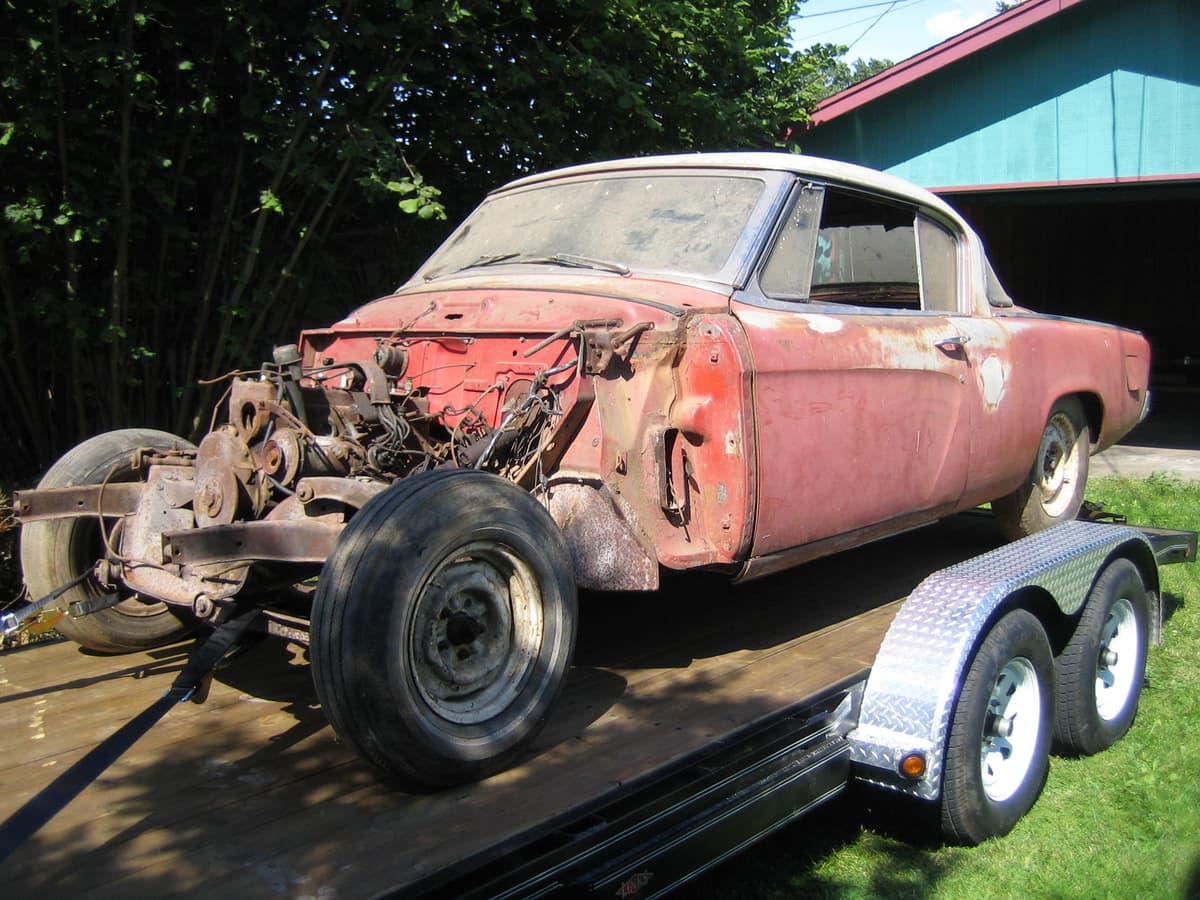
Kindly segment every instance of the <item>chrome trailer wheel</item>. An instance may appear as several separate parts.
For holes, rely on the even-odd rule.
[[[1036,617],[1020,609],[1002,616],[983,638],[969,666],[952,718],[946,745],[940,812],[942,835],[952,843],[973,844],[1008,832],[1037,800],[1048,771],[1053,715],[1053,662],[1047,637]]]
[[[999,804],[1012,798],[1027,780],[1039,745],[1039,717],[1043,700],[1037,674],[1031,661],[1024,657],[1015,657],[1006,663],[995,680],[989,697],[980,747],[980,764],[983,790],[989,799]]]

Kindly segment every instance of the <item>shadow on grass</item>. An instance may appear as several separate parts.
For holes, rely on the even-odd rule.
[[[1163,624],[1167,624],[1177,612],[1184,607],[1185,603],[1184,598],[1172,593],[1164,592],[1161,597],[1162,616]]]
[[[936,840],[931,808],[896,795],[885,794],[860,785],[852,785],[838,798],[705,875],[701,883],[682,889],[676,896],[693,900],[708,897],[745,898],[784,897],[839,898],[862,890],[864,881],[868,884],[866,895],[893,898],[919,898],[928,896],[959,863],[956,853],[930,853],[942,845]],[[851,844],[863,847],[869,859],[868,871],[839,872],[825,864],[827,860]]]
[[[1183,900],[1200,900],[1200,854],[1193,861],[1192,867],[1184,886],[1183,891]]]

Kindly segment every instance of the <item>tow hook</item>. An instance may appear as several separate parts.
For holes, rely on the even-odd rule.
[[[16,633],[24,628],[66,592],[93,576],[93,568],[84,570],[80,575],[17,612],[7,612],[0,615],[0,629],[6,637]],[[103,595],[92,600],[72,604],[72,615],[83,615],[105,607],[115,605],[119,598],[115,593],[111,595]],[[75,614],[74,610],[77,606],[88,607],[85,612]],[[105,605],[97,605],[94,609],[90,606],[93,602]],[[109,597],[113,598],[111,602],[103,604]]]

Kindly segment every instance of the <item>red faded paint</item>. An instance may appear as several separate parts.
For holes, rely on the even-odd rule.
[[[479,412],[495,427],[506,404],[538,373],[574,359],[579,342],[562,330],[572,322],[597,322],[614,334],[639,323],[647,326],[616,365],[600,373],[565,372],[553,380],[567,403],[587,408],[545,483],[590,482],[603,486],[610,501],[599,505],[566,493],[562,504],[546,501],[576,542],[577,569],[592,588],[617,577],[610,561],[623,558],[621,572],[640,571],[639,552],[666,569],[743,566],[771,570],[761,560],[808,556],[937,517],[1010,493],[1026,476],[1050,408],[1061,397],[1079,394],[1096,413],[1094,444],[1103,447],[1134,424],[1145,396],[1149,354],[1141,336],[1091,324],[1048,319],[1021,310],[995,311],[974,296],[969,257],[979,245],[964,239],[958,281],[970,313],[780,308],[730,300],[728,293],[664,279],[564,273],[490,272],[482,288],[478,275],[412,286],[366,305],[332,327],[304,334],[306,367],[369,358],[380,341],[397,340],[410,354],[405,378],[421,385],[430,413],[451,427]],[[644,573],[633,577],[648,587],[658,581]]]
[[[687,346],[676,368],[674,397],[665,423],[669,440],[668,471],[651,475],[652,479],[671,482],[673,494],[682,506],[680,513],[656,530],[662,564],[678,569],[701,565],[736,563],[745,557],[751,542],[756,471],[746,463],[757,455],[752,426],[752,367],[746,343],[737,322],[727,316],[698,316],[690,322],[686,332]]]
[[[759,496],[753,556],[763,556],[865,529],[895,521],[896,529],[964,509],[1013,491],[1025,477],[1053,402],[1072,395],[1093,399],[1099,415],[1092,438],[1095,451],[1105,448],[1135,424],[1145,399],[1149,347],[1140,335],[1085,322],[1059,320],[1027,314],[954,316],[846,314],[802,315],[734,304],[749,337],[755,365]],[[961,335],[970,339],[953,353],[939,348],[936,342]]]
[[[757,384],[755,400],[760,493],[753,555],[765,555],[887,520],[912,510],[942,510],[956,505],[966,483],[970,442],[970,413],[976,393],[973,382],[962,381],[968,371],[965,362],[938,349],[934,342],[958,333],[945,316],[809,315],[739,306],[734,307],[746,330],[753,355]]]

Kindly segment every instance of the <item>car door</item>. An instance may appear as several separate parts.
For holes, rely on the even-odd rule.
[[[733,312],[742,323],[753,356],[758,498],[753,556],[762,556],[927,511],[931,517],[952,508],[963,494],[969,460],[971,411],[975,392],[965,347],[958,242],[947,227],[910,206],[851,191],[808,185],[799,190],[791,213],[759,273],[756,286],[733,299]]]

